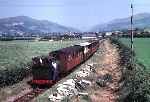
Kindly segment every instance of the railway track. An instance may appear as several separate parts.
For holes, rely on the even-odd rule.
[[[47,90],[48,89],[41,89],[37,88],[35,89],[29,89],[29,91],[28,92],[24,94],[19,97],[15,97],[17,98],[12,101],[13,102],[30,102],[33,98],[38,96],[38,95],[43,93],[43,92]]]
[[[45,86],[41,87],[33,88],[33,87],[26,89],[14,96],[10,97],[5,101],[3,102],[29,102],[33,99],[47,90],[49,89],[47,88],[49,88],[56,84],[58,82],[55,82],[55,83],[51,85],[46,87],[47,86],[43,87]],[[61,74],[61,79],[58,80],[58,81],[62,79],[66,76],[67,76],[67,74],[63,74],[62,76]],[[26,83],[28,83],[27,81]]]

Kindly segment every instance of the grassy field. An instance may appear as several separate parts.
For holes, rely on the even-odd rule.
[[[134,38],[134,49],[136,53],[137,59],[143,64],[150,70],[150,38]],[[121,41],[127,45],[130,46],[130,39],[126,38],[122,38]]]
[[[30,62],[32,57],[34,56],[45,55],[49,53],[51,51],[52,51],[65,47],[81,42],[80,40],[75,40],[77,41],[73,40],[75,41],[62,41],[64,42],[58,41],[49,42],[47,41],[42,41],[38,42],[32,41],[0,41],[0,70],[2,70],[14,68],[18,68],[25,65],[26,64],[28,63],[26,62]]]

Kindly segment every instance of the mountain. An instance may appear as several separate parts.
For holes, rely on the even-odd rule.
[[[107,31],[118,30],[129,29],[131,25],[131,18],[129,17],[126,18],[116,19],[104,24],[100,24],[93,27],[92,28],[90,31]],[[142,28],[140,29],[145,28],[150,28],[150,13],[139,13],[141,14],[137,14],[133,16],[133,23],[135,28]]]
[[[73,31],[71,32],[79,31],[79,30],[69,27],[67,27],[60,25],[56,23],[51,22],[46,20],[38,20],[25,16],[16,16],[18,17],[14,17],[4,18],[0,19],[0,33],[5,33],[3,32],[11,34],[18,33],[22,34],[25,33],[40,33],[44,32],[42,33],[57,32],[64,32]]]

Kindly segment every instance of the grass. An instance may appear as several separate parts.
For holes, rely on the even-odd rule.
[[[75,40],[71,41],[62,41],[64,42],[58,41],[51,42],[45,41],[36,42],[34,41],[0,41],[0,70],[6,70],[14,68],[18,68],[25,65],[26,64],[31,61],[31,59],[33,56],[46,55],[50,52],[61,48],[65,47],[81,42],[81,40]]]
[[[134,50],[136,54],[136,56],[139,62],[140,62],[146,66],[146,68],[150,70],[150,38],[134,38]],[[125,44],[129,46],[130,46],[130,39],[128,38],[121,38],[121,41]]]

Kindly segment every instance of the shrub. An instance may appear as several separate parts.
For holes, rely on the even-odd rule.
[[[2,87],[12,85],[22,80],[24,79],[22,78],[24,78],[29,75],[30,75],[30,71],[31,73],[30,69],[24,66],[21,67],[23,68],[13,68],[0,71],[0,87]]]

